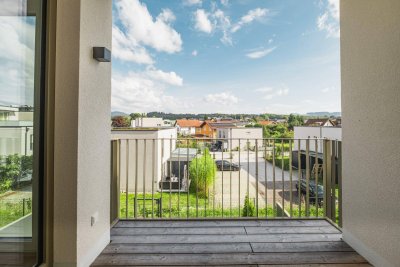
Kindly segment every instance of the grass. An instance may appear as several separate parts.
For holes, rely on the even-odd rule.
[[[5,226],[32,212],[32,209],[31,200],[29,199],[25,201],[25,205],[24,206],[23,200],[17,201],[1,201],[0,199],[0,228]]]
[[[315,217],[324,218],[324,211],[323,207],[318,207],[318,217],[317,214],[317,209],[315,205],[311,204],[310,203],[309,212],[309,216],[307,216],[305,204],[302,204],[300,208],[299,209],[299,205],[295,204],[293,204],[292,211],[292,218],[301,217]],[[336,221],[334,222],[338,223],[339,221],[339,208],[337,204],[335,209],[336,213]],[[285,206],[285,209],[288,214],[290,214],[290,208],[287,206]]]
[[[233,207],[230,209],[229,204],[229,200],[226,200],[224,210],[217,202],[213,207],[213,199],[199,198],[196,200],[196,193],[179,193],[154,193],[154,199],[160,199],[162,195],[161,218],[212,218],[221,217],[237,218],[242,217],[241,215],[244,203],[241,203],[241,207]],[[138,194],[137,197],[138,201],[137,206],[137,217],[142,218],[152,218],[152,214],[156,218],[160,218],[160,210],[155,200],[154,203],[153,210],[152,207],[151,194],[145,194],[145,198],[150,200],[143,201],[143,194]],[[121,193],[120,198],[120,218],[126,218],[130,219],[134,218],[134,203],[135,195],[130,193],[128,196],[128,214],[126,211],[126,194]],[[269,206],[266,208],[259,208],[259,217],[273,217],[274,213],[273,207]],[[189,206],[187,199],[189,195]],[[142,207],[144,203],[146,207]]]

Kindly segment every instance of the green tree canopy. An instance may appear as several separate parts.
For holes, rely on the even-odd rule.
[[[131,125],[130,120],[131,122],[131,117],[121,116],[117,116],[112,118],[112,127],[117,127],[115,128],[122,127],[130,127]]]
[[[201,157],[197,157],[190,162],[189,169],[189,177],[191,181],[190,188],[190,192],[195,193],[197,192],[200,197],[208,197],[211,188],[215,178],[216,174],[217,167],[214,161],[207,148],[203,150],[203,154]]]

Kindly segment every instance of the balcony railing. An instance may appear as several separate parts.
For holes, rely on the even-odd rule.
[[[318,139],[235,139],[185,138],[142,139],[120,139],[112,141],[111,206],[111,217],[113,221],[117,219],[160,219],[223,218],[227,219],[248,218],[327,218],[338,225],[342,226],[341,205],[342,180],[341,173],[341,142],[336,140]]]

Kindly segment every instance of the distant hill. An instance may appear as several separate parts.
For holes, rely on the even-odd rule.
[[[339,117],[341,116],[341,112],[310,112],[306,114],[307,116],[316,117],[329,117],[333,116],[335,117]]]
[[[130,115],[123,112],[117,111],[112,111],[111,113],[111,117],[120,116],[128,116]]]

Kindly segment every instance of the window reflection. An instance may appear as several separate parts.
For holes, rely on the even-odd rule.
[[[36,128],[34,124],[35,96],[39,92],[38,88],[39,67],[34,59],[39,50],[38,25],[37,21],[40,8],[40,1],[12,0],[0,0],[0,34],[1,38],[0,45],[0,252],[9,252],[8,262],[1,261],[0,264],[23,266],[33,266],[36,261],[36,242],[37,232],[33,226],[37,226],[34,222],[37,218],[37,211],[34,206],[37,196],[32,192],[35,192],[35,177],[34,162],[37,157],[37,152],[34,148],[34,132]]]

